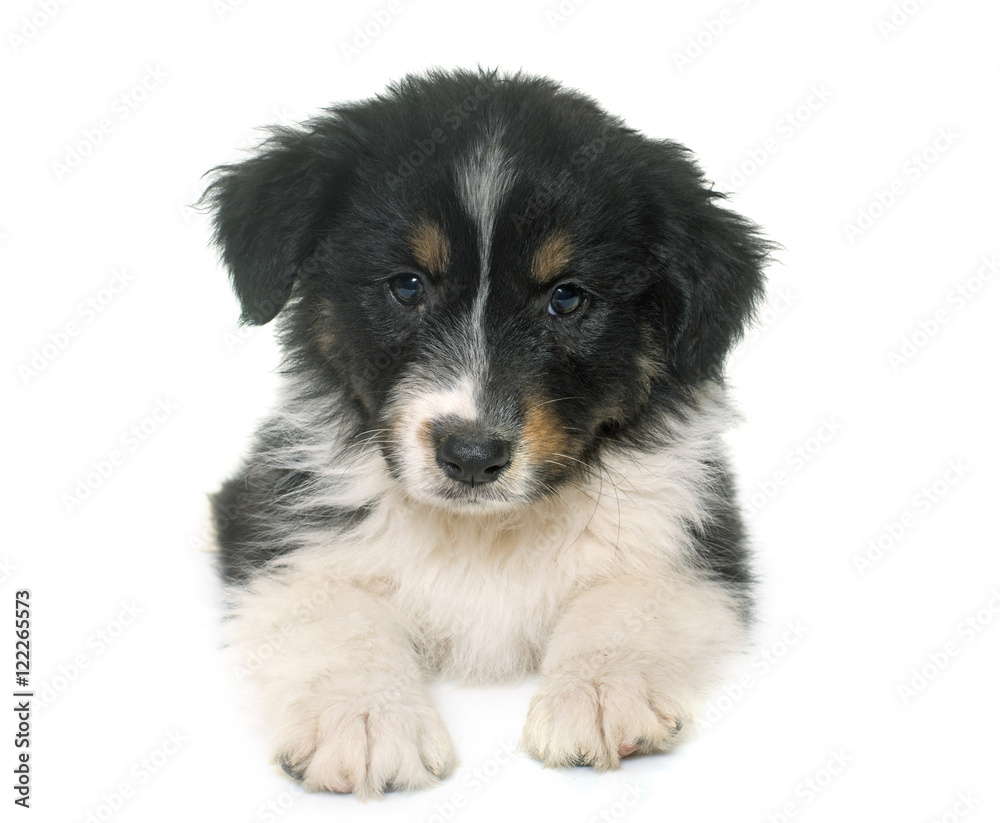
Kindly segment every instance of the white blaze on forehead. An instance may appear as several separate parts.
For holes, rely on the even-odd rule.
[[[470,320],[470,349],[473,371],[481,380],[485,375],[488,365],[485,339],[482,326],[489,283],[489,262],[498,211],[504,197],[511,187],[514,177],[512,168],[506,155],[500,145],[500,133],[495,133],[488,139],[478,144],[458,170],[458,185],[460,199],[465,210],[476,226],[478,235],[478,248],[481,265],[479,287]]]
[[[464,208],[477,227],[481,267],[480,276],[485,278],[488,268],[488,263],[497,212],[504,196],[508,192],[513,181],[513,171],[506,155],[500,145],[500,135],[495,133],[486,141],[479,143],[465,160],[458,170],[458,183],[460,199]]]

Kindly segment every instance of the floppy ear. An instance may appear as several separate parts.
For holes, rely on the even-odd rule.
[[[219,247],[242,308],[242,322],[262,326],[275,317],[287,301],[299,266],[309,257],[343,199],[348,162],[338,123],[333,118],[311,123],[308,132],[287,128],[273,128],[270,136],[249,160],[213,169],[214,179],[200,201],[213,212],[215,244]]]
[[[686,149],[667,140],[649,144],[654,156],[647,168],[658,235],[651,255],[658,262],[668,340],[668,361],[675,376],[688,383],[721,376],[729,353],[751,321],[764,290],[763,268],[772,247],[752,222],[716,204],[725,195],[712,191]]]

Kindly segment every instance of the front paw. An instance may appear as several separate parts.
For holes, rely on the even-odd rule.
[[[285,771],[311,791],[354,792],[361,800],[376,797],[388,790],[421,789],[431,787],[453,770],[455,759],[451,739],[441,718],[423,695],[406,695],[392,701],[325,698],[314,697],[297,701],[286,711],[286,721],[277,734],[277,760]]]
[[[622,757],[635,753],[643,754],[666,751],[676,743],[683,724],[679,710],[642,679],[633,677],[604,677],[589,679],[560,676],[543,681],[542,689],[532,698],[519,747],[548,766],[589,765],[602,770],[618,768]]]

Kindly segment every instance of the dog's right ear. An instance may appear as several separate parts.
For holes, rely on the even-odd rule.
[[[345,146],[339,122],[331,118],[307,124],[307,130],[275,127],[249,160],[213,169],[214,179],[198,203],[213,213],[215,243],[220,250],[242,309],[241,322],[262,326],[275,317],[287,301],[299,266],[308,258],[344,199],[350,153]]]

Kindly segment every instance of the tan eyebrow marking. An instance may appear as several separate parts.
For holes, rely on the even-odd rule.
[[[410,247],[418,263],[431,273],[440,274],[447,270],[450,260],[450,244],[442,228],[438,223],[427,218],[422,218],[414,227],[409,237]]]
[[[572,241],[569,234],[563,230],[556,230],[547,237],[535,253],[531,269],[531,275],[539,284],[546,285],[560,276],[568,265],[574,251]]]

